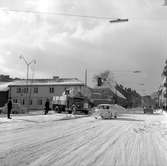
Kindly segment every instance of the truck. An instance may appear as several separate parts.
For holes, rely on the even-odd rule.
[[[90,102],[88,98],[83,96],[73,96],[73,97],[66,95],[62,95],[64,96],[53,96],[52,102],[52,106],[53,110],[54,110],[59,113],[64,112],[73,113],[73,114],[77,113],[81,113],[88,114],[90,110]]]

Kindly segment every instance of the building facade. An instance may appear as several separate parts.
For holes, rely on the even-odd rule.
[[[39,79],[29,80],[28,82],[25,80],[18,81],[14,81],[9,87],[9,97],[11,97],[14,103],[19,103],[24,106],[29,107],[27,108],[36,110],[40,109],[44,109],[45,102],[47,98],[50,100],[51,103],[53,96],[61,96],[68,88],[68,90],[72,90],[74,95],[78,93],[81,93],[85,95],[88,95],[88,92],[86,90],[85,84],[77,79],[76,78],[64,79],[58,79],[57,76],[55,80],[55,78],[51,79]]]

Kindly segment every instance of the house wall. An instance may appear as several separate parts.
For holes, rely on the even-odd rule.
[[[26,93],[26,90],[27,86],[23,85],[12,85],[14,86],[10,86],[10,96],[14,102],[20,103],[22,105],[28,106],[29,109],[44,109],[45,102],[48,97],[52,102],[52,97],[55,96],[61,96],[62,94],[65,90],[66,89],[72,88],[76,90],[74,91],[80,92],[84,92],[84,85],[34,85],[28,86],[28,93]],[[55,90],[51,92],[50,92],[50,88],[52,88]],[[35,89],[38,89],[38,93],[35,93]],[[19,90],[20,88],[20,92]]]

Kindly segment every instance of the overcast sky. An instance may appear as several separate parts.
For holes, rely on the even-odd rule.
[[[36,65],[31,65],[33,72],[30,72],[31,78],[34,72],[34,77],[47,78],[57,75],[61,77],[77,77],[84,81],[84,70],[88,69],[88,85],[93,86],[92,79],[93,75],[105,70],[109,70],[113,71],[115,79],[119,82],[129,87],[136,88],[136,90],[141,92],[150,93],[156,90],[160,84],[161,80],[161,74],[167,54],[167,2],[163,0],[74,0],[0,0],[0,74],[9,74],[13,77],[26,77],[26,66],[23,60],[19,59],[19,55],[22,54],[29,61],[36,59]],[[10,8],[12,10],[27,10],[45,12],[67,13],[72,14],[97,16],[101,17],[122,18],[128,18],[130,22],[110,24],[106,19],[93,19],[53,15],[13,12],[9,12]],[[141,69],[142,73],[134,74],[130,71]],[[142,87],[140,84],[142,83],[146,84]]]

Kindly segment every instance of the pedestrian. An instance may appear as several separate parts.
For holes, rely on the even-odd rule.
[[[12,108],[12,100],[9,98],[7,105],[7,115],[8,119],[12,119],[10,116]]]
[[[45,116],[48,112],[50,107],[49,108],[50,104],[49,99],[47,97],[45,104],[45,114],[44,112]]]
[[[74,104],[73,103],[71,107],[72,113],[73,114],[75,114],[77,110],[77,106]]]

